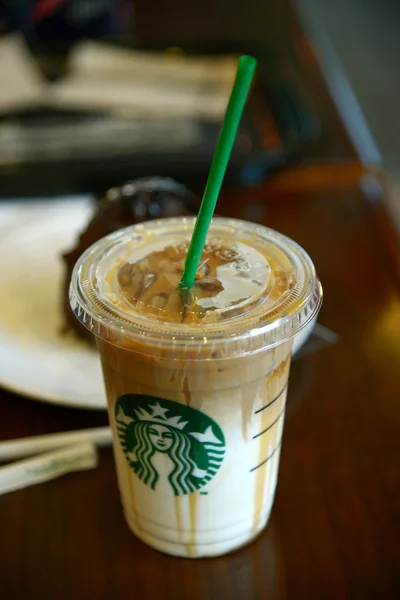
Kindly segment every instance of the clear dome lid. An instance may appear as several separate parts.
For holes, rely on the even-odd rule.
[[[80,257],[74,269],[70,289],[71,306],[78,319],[97,336],[118,343],[139,344],[142,351],[154,354],[173,351],[177,356],[190,352],[191,356],[208,358],[217,351],[227,357],[268,348],[291,339],[316,316],[322,301],[322,290],[310,257],[298,244],[280,233],[259,225],[239,220],[217,217],[212,221],[190,303],[180,300],[176,292],[187,248],[195,222],[194,218],[163,219],[129,227],[100,239]]]

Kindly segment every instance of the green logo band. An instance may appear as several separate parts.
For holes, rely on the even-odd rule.
[[[180,403],[144,395],[128,394],[119,398],[115,406],[115,422],[121,445],[129,464],[141,481],[154,490],[161,489],[165,480],[169,483],[168,487],[176,495],[186,495],[203,487],[215,476],[223,461],[225,450],[225,439],[222,431],[216,422],[202,412]]]

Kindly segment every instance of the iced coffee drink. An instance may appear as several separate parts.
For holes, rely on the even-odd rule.
[[[124,513],[129,527],[140,539],[160,551],[180,556],[193,557],[222,555],[248,542],[265,527],[271,510],[277,479],[293,338],[318,312],[321,301],[321,289],[310,258],[300,247],[289,239],[267,228],[237,220],[216,218],[212,222],[193,288],[185,293],[178,289],[194,223],[193,219],[168,219],[132,227],[102,239],[82,256],[75,269],[71,286],[71,305],[76,315],[96,336],[101,358],[108,400],[110,421],[114,434],[114,451]]]

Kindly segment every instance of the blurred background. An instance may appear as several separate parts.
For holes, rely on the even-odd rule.
[[[399,198],[400,126],[397,116],[400,59],[395,40],[400,27],[400,7],[396,1],[291,0],[189,0],[12,0],[0,2],[0,82],[0,173],[3,197],[44,196],[87,192],[102,195],[106,189],[138,176],[168,175],[200,190],[204,184],[233,77],[238,53],[252,53],[261,61],[227,176],[227,184],[255,185],[293,165],[384,165],[388,172],[387,204],[394,222],[400,229]],[[337,182],[336,170],[323,175]]]

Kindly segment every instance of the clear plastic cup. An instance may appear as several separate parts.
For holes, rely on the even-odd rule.
[[[126,302],[116,282],[117,267],[126,262],[136,262],[153,250],[190,239],[195,219],[182,218],[155,221],[125,229],[101,239],[82,255],[73,272],[70,295],[71,305],[78,319],[95,335],[101,359],[108,400],[110,422],[114,437],[114,453],[124,513],[129,527],[145,543],[165,553],[186,557],[218,556],[250,542],[267,524],[273,502],[277,480],[293,339],[318,313],[322,299],[322,291],[311,260],[304,250],[289,238],[259,225],[232,219],[214,218],[208,236],[230,247],[243,248],[251,271],[261,255],[267,264],[257,271],[262,280],[256,292],[217,311],[217,317],[192,326],[186,323],[169,323],[137,310]]]

